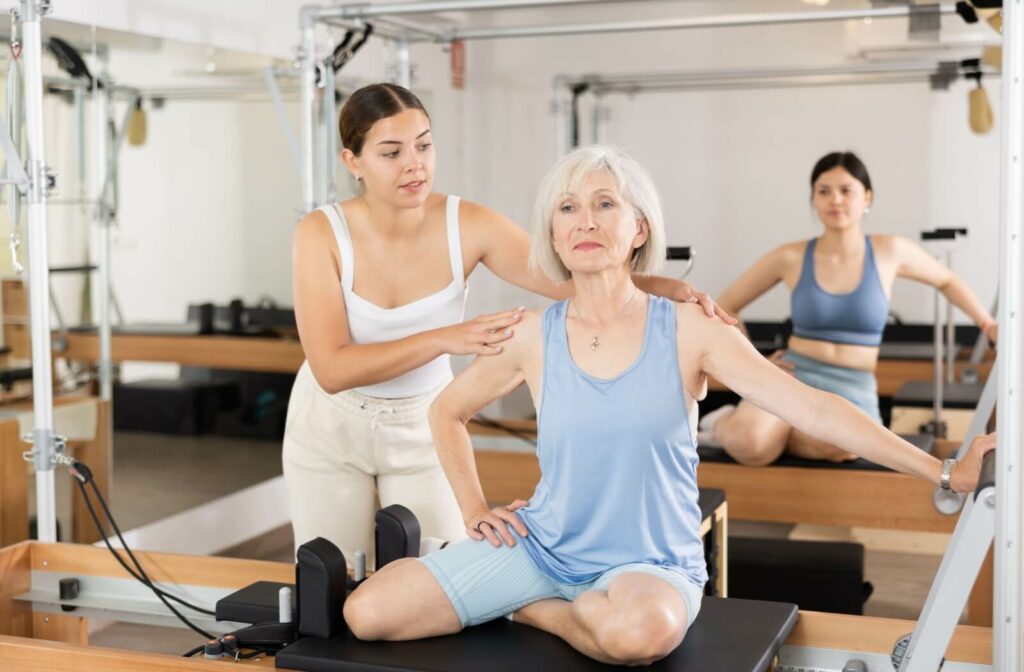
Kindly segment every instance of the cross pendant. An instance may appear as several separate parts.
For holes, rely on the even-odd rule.
[[[596,337],[595,335],[590,343],[590,349],[592,350],[596,350],[599,345],[598,339],[597,335]]]

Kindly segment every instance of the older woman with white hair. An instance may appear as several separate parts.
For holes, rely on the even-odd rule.
[[[708,376],[714,376],[744,397],[809,434],[884,465],[964,492],[976,486],[982,455],[995,443],[990,435],[976,441],[966,459],[944,478],[938,461],[894,435],[843,398],[804,385],[760,356],[736,328],[700,316],[699,308],[644,294],[631,280],[631,272],[652,272],[664,255],[664,230],[658,197],[648,174],[634,161],[615,149],[597,146],[578,150],[560,160],[544,179],[536,206],[531,261],[555,280],[572,279],[575,295],[538,313],[527,313],[501,355],[479,358],[441,393],[431,406],[430,421],[439,454],[471,538],[421,558],[394,562],[375,574],[349,597],[344,612],[351,631],[361,639],[407,640],[447,634],[502,616],[554,633],[588,656],[607,663],[645,664],[665,656],[678,646],[699,611],[706,571],[699,531],[696,440],[697,401],[705,396]],[[473,414],[526,381],[538,411],[538,452],[542,477],[531,500],[490,509],[480,484],[465,423]]]

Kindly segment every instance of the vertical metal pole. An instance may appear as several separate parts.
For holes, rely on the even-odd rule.
[[[288,114],[283,102],[281,91],[276,79],[275,69],[271,66],[263,68],[263,77],[286,138],[296,171],[301,174],[302,163],[298,140],[295,135],[294,129],[289,119]]]
[[[408,89],[411,88],[411,69],[410,46],[407,41],[402,40],[394,43],[395,73],[395,83]]]
[[[994,590],[994,670],[1021,670],[1024,666],[1024,623],[1022,611],[1024,600],[1024,558],[1021,547],[1024,537],[1022,526],[1022,494],[1024,490],[1024,358],[1024,12],[1024,0],[1006,0],[1003,4],[1003,23],[1002,110],[999,117],[1003,126],[1001,165],[1002,170],[1000,246],[999,366],[997,479],[1000,483],[997,501]]]
[[[946,357],[946,383],[951,384],[954,382],[954,375],[955,353],[956,349],[955,340],[955,330],[953,316],[953,307],[952,302],[947,299],[945,300],[946,310],[946,333],[945,337],[946,347],[945,353]],[[946,264],[952,271],[952,260],[953,254],[951,249],[946,252]]]
[[[935,437],[942,438],[945,434],[942,429],[943,385],[944,381],[943,374],[943,352],[942,348],[943,342],[941,314],[941,302],[942,296],[940,291],[936,289],[934,294],[933,317],[933,341],[934,345],[933,360],[933,410],[934,420],[933,433]]]
[[[326,70],[331,69],[323,63],[318,63],[317,67],[320,74],[319,94],[321,104],[314,106],[315,151],[314,186],[314,192],[317,206],[325,204],[327,200],[326,162],[324,152],[327,132],[324,111],[324,98],[326,94]]]
[[[988,337],[983,333],[979,333],[969,359],[970,365],[977,365],[981,363],[988,348]],[[998,315],[998,290],[991,310],[991,314]]]
[[[555,77],[553,85],[553,94],[552,109],[554,117],[555,153],[556,160],[566,155],[570,150],[572,102],[572,96],[567,78],[562,77]]]
[[[42,4],[39,0],[22,0],[23,56],[29,186],[27,202],[28,237],[28,267],[33,377],[33,439],[35,458],[38,540],[45,542],[56,542],[56,520],[53,458],[56,451],[52,420],[51,336],[50,331],[46,205],[47,187],[44,140],[41,59],[42,55],[40,27]]]
[[[8,61],[5,104],[7,123],[7,131],[12,141],[14,152],[6,152],[2,167],[2,174],[9,179],[13,174],[13,170],[20,166],[24,154],[22,121],[24,115],[22,78],[19,65],[16,59],[12,58]],[[7,184],[2,189],[7,202],[7,211],[11,227],[10,239],[13,271],[19,274],[23,273],[17,261],[17,251],[20,240],[19,231],[21,224],[22,200],[16,184]],[[11,12],[11,28],[12,36],[18,32],[18,20],[15,12]],[[0,345],[6,344],[2,334],[0,334]]]
[[[601,104],[602,99],[598,94],[592,94],[593,106],[591,116],[591,144],[602,144],[604,141],[604,135],[603,118],[604,111]]]
[[[318,7],[310,5],[303,8],[300,14],[301,40],[299,51],[301,110],[300,118],[301,138],[301,165],[302,209],[305,214],[317,208],[314,191],[315,152],[314,129],[315,98],[316,94],[315,78],[316,68],[315,17]]]
[[[337,145],[338,133],[336,126],[337,119],[336,84],[334,69],[327,63],[324,72],[324,87],[322,104],[321,125],[324,130],[322,154],[324,158],[323,182],[324,186],[324,203],[334,202],[338,196],[336,192],[338,153]]]
[[[112,399],[112,343],[110,305],[111,284],[110,279],[110,231],[112,222],[113,192],[113,179],[108,179],[116,168],[117,155],[108,129],[112,105],[112,94],[110,85],[100,89],[97,84],[102,79],[109,83],[106,54],[98,56],[100,65],[93,89],[95,119],[94,138],[96,160],[95,167],[98,183],[96,214],[96,235],[97,247],[95,259],[98,268],[93,286],[94,323],[98,325],[99,345],[99,374],[101,399],[108,401]]]
[[[80,210],[84,216],[88,217],[88,209],[85,204],[88,198],[87,191],[87,171],[85,163],[86,159],[85,138],[86,128],[85,123],[85,90],[76,86],[73,90],[73,100],[76,118],[77,158],[78,196],[81,203]]]

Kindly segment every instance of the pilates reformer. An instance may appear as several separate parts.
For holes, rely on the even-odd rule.
[[[901,672],[932,672],[944,661],[970,589],[970,578],[976,576],[993,538],[995,523],[995,453],[986,456],[978,488],[966,504],[919,621],[912,632],[893,641],[890,651],[805,646],[792,644],[776,647],[794,628],[796,613],[792,604],[708,598],[680,648],[650,667],[657,670],[709,669],[734,671],[774,669],[780,672],[897,670]],[[330,638],[303,638],[278,653],[278,666],[288,669],[318,671],[386,669],[397,670],[472,670],[484,668],[499,670],[547,669],[555,666],[583,670],[607,668],[603,665],[579,656],[564,643],[544,633],[507,622],[495,622],[448,637],[388,644],[360,642],[344,631]],[[948,672],[981,672],[992,667],[970,660],[949,662],[942,668]]]
[[[7,589],[0,593],[0,658],[13,661],[40,654],[39,643],[15,640],[33,631],[47,637],[57,634],[44,626],[61,622],[64,635],[80,646],[87,640],[81,619],[93,616],[151,624],[176,623],[140,584],[124,576],[104,549],[26,542],[0,551],[0,574]],[[217,601],[215,615],[189,617],[204,627],[237,633],[239,642],[253,641],[253,631],[242,630],[248,622],[290,623],[297,619],[302,630],[302,580],[321,570],[303,566],[301,550],[298,584],[292,566],[275,563],[137,553],[152,569],[154,579],[164,588],[198,601]],[[449,637],[418,643],[429,648],[423,651],[407,647],[404,653],[391,646],[366,648],[334,623],[305,624],[306,632],[332,633],[332,637],[302,637],[278,653],[277,666],[295,669],[329,669],[310,661],[342,646],[350,662],[337,669],[369,669],[354,660],[380,660],[382,650],[400,666],[435,665],[424,669],[478,669],[498,638],[510,637],[533,651],[529,655],[542,667],[560,660],[573,667],[588,662],[555,637],[504,621],[463,633],[472,643],[445,656],[430,651],[450,648]],[[796,620],[795,606],[709,598],[687,641],[693,642],[678,651],[679,661],[708,660],[721,661],[722,669],[764,670]],[[420,548],[419,525],[408,510],[394,506],[377,513],[377,567],[398,558],[417,555]],[[725,537],[725,498],[720,491],[701,491],[699,499],[703,521],[701,530],[709,553],[709,588],[726,580],[716,569],[715,556],[724,559],[725,549],[716,547]],[[745,647],[715,646],[715,631],[728,632],[729,624],[749,626],[752,641]],[[81,669],[104,669],[96,656],[107,662],[122,652],[80,650]],[[300,606],[279,599],[281,587],[292,588]],[[310,580],[324,596],[331,582],[321,577]],[[349,587],[364,576],[358,557]],[[524,661],[510,658],[502,669],[517,669]],[[269,631],[281,632],[280,626],[259,629],[264,645]],[[77,584],[73,596],[60,585],[73,580]],[[168,662],[174,658],[152,655],[149,663]],[[325,612],[318,606],[316,620],[323,620]],[[320,543],[318,556],[330,547]],[[334,571],[347,565],[333,561]],[[181,585],[171,585],[169,573]],[[341,602],[336,603],[336,614],[341,614]]]

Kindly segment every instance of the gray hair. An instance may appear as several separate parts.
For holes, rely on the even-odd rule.
[[[551,227],[555,209],[567,194],[578,193],[587,177],[597,171],[606,171],[614,180],[620,194],[634,209],[638,219],[646,220],[648,227],[648,238],[642,246],[634,250],[630,262],[633,272],[648,274],[656,272],[664,262],[666,249],[663,215],[659,198],[650,175],[632,158],[616,148],[603,145],[593,145],[575,150],[558,161],[549,171],[540,186],[533,213],[533,230],[529,260],[530,268],[538,269],[557,282],[568,280],[572,276],[554,249]]]

